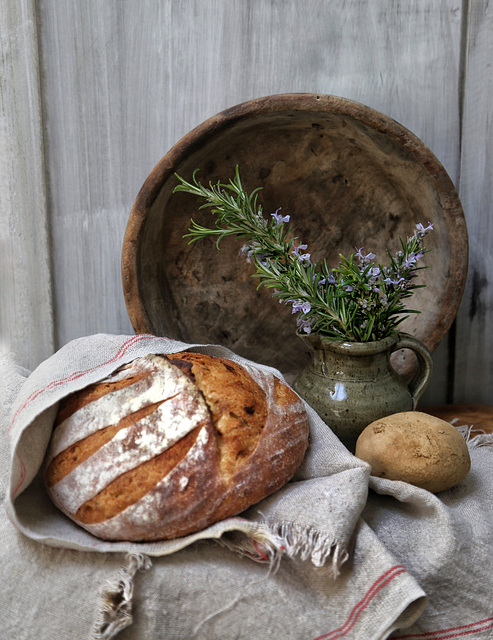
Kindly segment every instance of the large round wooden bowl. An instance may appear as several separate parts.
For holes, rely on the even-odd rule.
[[[296,237],[308,244],[314,261],[326,257],[334,267],[340,253],[347,254],[360,247],[377,254],[377,261],[386,263],[386,247],[393,253],[399,249],[398,238],[412,236],[416,224],[434,222],[434,230],[426,239],[426,246],[433,250],[422,260],[429,268],[420,272],[420,280],[427,288],[417,290],[408,305],[422,312],[407,319],[401,328],[420,339],[433,351],[447,332],[457,312],[465,280],[467,265],[467,230],[461,204],[449,176],[434,155],[416,136],[392,119],[368,107],[343,98],[312,94],[283,94],[250,101],[218,113],[187,134],[162,159],[148,176],[132,208],[124,240],[122,263],[123,289],[128,312],[135,331],[176,338],[191,342],[221,344],[250,359],[272,365],[289,374],[300,370],[307,362],[305,347],[296,335],[296,317],[250,277],[253,268],[238,253],[242,243],[232,239],[222,241],[219,252],[209,239],[189,245],[185,238],[192,217],[203,226],[214,226],[210,211],[199,211],[195,197],[172,191],[178,183],[175,173],[189,180],[195,168],[199,169],[198,177],[204,184],[231,179],[238,164],[244,186],[250,191],[263,186],[260,196],[266,217],[280,207],[283,215],[290,214]],[[400,353],[393,364],[405,376],[413,369],[407,352]]]

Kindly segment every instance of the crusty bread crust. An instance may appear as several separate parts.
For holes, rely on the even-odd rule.
[[[230,360],[191,352],[183,352],[166,356],[147,356],[125,366],[107,379],[71,395],[61,403],[46,462],[45,480],[48,492],[57,506],[67,515],[96,536],[111,540],[145,541],[176,538],[198,531],[222,519],[237,514],[280,488],[294,475],[304,456],[308,443],[308,423],[303,404],[292,390],[272,375],[253,368],[246,368]]]

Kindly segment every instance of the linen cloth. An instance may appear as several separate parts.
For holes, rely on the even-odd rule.
[[[103,378],[123,364],[148,353],[170,353],[188,348],[236,360],[254,372],[257,367],[280,377],[279,372],[245,360],[219,346],[190,345],[152,336],[113,336],[100,334],[69,343],[28,376],[9,354],[0,359],[0,419],[3,423],[1,446],[2,487],[8,486],[0,523],[2,575],[2,637],[29,638],[118,638],[124,639],[257,638],[313,639],[410,637],[462,637],[488,638],[493,628],[491,606],[493,517],[490,446],[472,447],[473,471],[464,485],[437,496],[404,484],[370,478],[368,465],[351,455],[307,404],[311,435],[310,447],[298,473],[286,487],[239,516],[177,541],[152,543],[111,543],[96,539],[59,513],[47,498],[39,473],[60,398]],[[469,600],[463,600],[462,585],[468,588]],[[480,579],[483,596],[474,593]],[[462,553],[458,563],[453,559],[457,549]],[[373,490],[367,501],[369,483]]]

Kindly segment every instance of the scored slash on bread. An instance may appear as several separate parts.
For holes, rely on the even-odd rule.
[[[198,531],[220,520],[238,513],[277,490],[292,477],[303,459],[308,443],[308,423],[303,404],[292,390],[274,376],[255,368],[250,371],[231,360],[190,352],[183,352],[166,356],[150,354],[123,367],[106,379],[71,395],[61,403],[47,456],[45,478],[47,490],[58,508],[80,525],[98,537],[113,540],[151,540],[170,539]]]

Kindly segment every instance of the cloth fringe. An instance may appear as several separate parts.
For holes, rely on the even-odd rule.
[[[327,537],[327,534],[309,527],[289,522],[281,522],[274,527],[274,531],[283,541],[286,553],[291,558],[298,556],[303,561],[310,560],[315,567],[324,569],[335,578],[339,575],[342,564],[348,559],[349,555],[347,551],[343,548],[341,544]],[[329,559],[331,560],[330,564],[326,564]]]
[[[243,534],[224,535],[216,542],[232,551],[245,556],[257,562],[267,564],[270,571],[274,572],[278,569],[282,556],[285,555],[291,559],[297,556],[303,561],[310,560],[315,567],[325,569],[328,574],[335,578],[339,575],[342,564],[348,559],[349,555],[342,545],[327,537],[325,533],[308,527],[290,522],[277,523],[260,525],[258,530],[251,536]],[[330,559],[330,564],[326,563]]]
[[[264,525],[259,525],[255,533],[233,532],[225,534],[216,540],[219,545],[237,554],[247,557],[251,560],[268,566],[269,573],[274,573],[278,570],[281,559],[284,552],[283,540],[272,532]]]
[[[121,631],[132,624],[133,579],[138,570],[148,570],[152,564],[150,559],[146,556],[141,554],[128,554],[126,558],[127,562],[119,571],[116,576],[103,584],[100,591],[101,601],[97,615],[92,640],[109,640],[114,637]]]
[[[487,433],[480,433],[475,435],[467,441],[468,448],[471,450],[481,447],[486,446],[493,446],[493,434]]]
[[[474,425],[462,425],[457,427],[458,431],[463,435],[469,449],[473,450],[479,447],[493,445],[493,434],[482,430],[475,429],[476,432],[473,434]],[[457,422],[457,417],[451,423]]]

